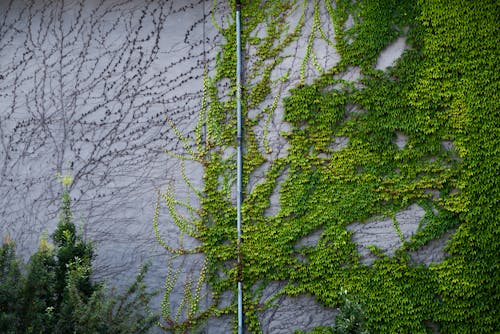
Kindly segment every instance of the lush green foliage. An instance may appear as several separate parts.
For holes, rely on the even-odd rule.
[[[3,247],[0,250],[0,331],[7,333],[15,333],[15,331],[10,329],[16,328],[19,326],[21,310],[21,306],[19,302],[22,291],[22,283],[19,279],[21,275],[18,261],[15,256],[14,247],[11,241],[7,239],[4,239]]]
[[[443,333],[475,332],[488,333],[498,330],[498,265],[499,243],[496,237],[499,231],[498,208],[498,88],[498,25],[494,21],[500,7],[493,2],[484,1],[474,4],[464,1],[439,4],[431,2],[360,1],[350,10],[364,19],[345,33],[355,40],[342,52],[343,60],[334,72],[342,71],[347,66],[360,66],[363,73],[362,88],[354,89],[346,85],[346,92],[324,91],[323,87],[333,83],[331,77],[323,77],[310,86],[297,88],[285,105],[289,121],[296,126],[290,136],[293,148],[291,166],[300,166],[296,178],[300,184],[311,185],[304,166],[312,166],[321,176],[317,191],[308,202],[300,202],[307,187],[298,187],[295,180],[289,183],[281,199],[308,214],[304,224],[325,229],[318,246],[303,253],[309,261],[292,274],[291,293],[308,292],[320,298],[325,304],[335,306],[338,288],[344,287],[359,294],[365,305],[369,325],[375,332],[426,332],[426,324],[436,324]],[[412,203],[437,210],[437,214],[429,214],[419,230],[392,259],[383,256],[369,268],[358,263],[344,226],[355,221],[363,221],[376,215],[390,216]],[[414,264],[406,251],[418,249],[450,229],[459,226],[446,250],[450,256],[442,263],[427,267]],[[373,69],[377,55],[386,44],[405,30],[409,26],[408,37],[413,46],[387,74]],[[333,136],[349,136],[349,146],[338,152],[329,152],[327,146]],[[351,114],[344,109],[339,121],[323,109],[332,110],[331,104],[342,110],[348,103],[355,105],[364,112]],[[409,137],[406,146],[399,150],[393,140],[399,132]],[[446,141],[454,142],[454,149],[449,150],[442,144]],[[439,190],[439,198],[432,198],[428,190]],[[327,159],[318,158],[320,153],[331,154]],[[323,220],[319,225],[316,216]]]
[[[69,194],[66,190],[63,194],[60,218],[56,231],[53,235],[54,245],[49,244],[45,237],[41,240],[40,248],[30,259],[25,272],[21,261],[16,258],[13,242],[6,238],[0,250],[0,332],[7,333],[145,333],[156,323],[156,317],[147,310],[151,294],[146,291],[143,281],[146,267],[140,272],[135,281],[124,294],[118,295],[105,293],[104,284],[91,281],[92,266],[91,262],[93,253],[91,244],[84,241],[76,232],[76,228],[72,220],[71,203]]]
[[[205,79],[205,95],[194,149],[183,136],[190,158],[205,165],[204,188],[199,191],[201,209],[197,210],[167,194],[163,195],[173,217],[184,232],[200,240],[202,245],[194,251],[206,254],[208,268],[207,279],[214,293],[214,313],[222,292],[235,289],[237,278],[242,274],[247,327],[252,332],[261,332],[257,314],[273,305],[273,299],[261,301],[262,291],[271,280],[289,282],[281,294],[310,294],[326,306],[336,307],[342,303],[339,291],[346,289],[357,296],[364,307],[367,328],[376,333],[426,333],[437,327],[441,333],[491,333],[499,330],[499,191],[499,65],[499,5],[494,1],[452,1],[338,0],[335,6],[324,4],[335,29],[335,41],[328,40],[319,20],[319,2],[314,5],[314,23],[309,35],[299,83],[284,100],[285,119],[292,127],[285,135],[290,145],[286,157],[267,162],[269,146],[265,138],[259,143],[252,127],[276,108],[275,100],[268,107],[263,103],[275,86],[270,72],[282,61],[281,54],[287,45],[303,32],[303,18],[293,30],[284,22],[296,4],[289,1],[247,1],[243,7],[244,39],[249,60],[254,58],[244,90],[244,111],[246,116],[244,180],[247,188],[253,171],[269,162],[265,180],[248,189],[243,204],[243,245],[236,248],[235,213],[230,190],[234,180],[234,155],[225,154],[235,144],[234,23],[220,31],[227,39],[218,58],[217,75]],[[392,217],[397,232],[401,234],[394,214],[416,203],[427,211],[415,234],[391,257],[372,247],[377,260],[371,265],[362,264],[346,225],[375,218]],[[410,254],[449,231],[455,232],[446,249],[448,256],[442,263],[429,265],[415,263]],[[399,36],[405,36],[410,47],[394,65],[385,71],[374,69],[381,51]],[[322,38],[340,53],[342,60],[332,68],[321,69],[315,57],[313,42]],[[280,191],[280,211],[274,216],[266,215],[271,195],[277,189],[279,176],[285,178]],[[316,231],[322,231],[317,246],[298,247],[296,242]],[[305,69],[310,62],[321,74],[310,84],[304,85]],[[223,99],[216,83],[222,80],[230,80],[230,96]],[[343,74],[358,69],[363,77],[355,82],[343,80]],[[267,27],[265,38],[252,34],[259,24]],[[175,207],[187,208],[192,217],[178,217]],[[334,146],[336,138],[348,138],[348,145],[339,149]],[[404,147],[398,147],[395,142],[398,135],[408,138]],[[235,266],[239,248],[244,267]],[[345,23],[350,16],[355,24],[347,29]],[[236,312],[234,305],[217,312]],[[203,138],[201,128],[207,126],[207,136]]]
[[[366,318],[364,308],[360,303],[347,296],[347,292],[345,290],[341,293],[342,297],[342,303],[339,309],[339,313],[335,317],[335,322],[333,326],[320,326],[313,329],[309,334],[370,334],[366,327]],[[302,331],[296,331],[296,334],[306,334]]]

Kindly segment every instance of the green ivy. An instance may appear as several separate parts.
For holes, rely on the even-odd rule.
[[[324,5],[335,31],[334,41],[327,40],[319,14],[322,3],[314,1],[313,26],[309,35],[299,83],[283,101],[284,120],[291,125],[290,131],[282,134],[289,142],[287,156],[274,161],[267,161],[269,144],[257,138],[254,127],[260,119],[276,109],[277,97],[270,106],[265,104],[281,82],[288,81],[288,74],[273,82],[271,72],[282,62],[284,49],[301,35],[307,3],[284,1],[245,1],[243,5],[243,42],[250,65],[243,91],[245,130],[244,182],[246,188],[255,170],[269,162],[264,180],[246,192],[243,204],[243,242],[241,248],[246,326],[251,333],[261,333],[258,314],[273,305],[271,301],[261,301],[263,287],[274,280],[288,283],[280,294],[310,294],[325,306],[335,308],[343,303],[339,291],[346,290],[356,296],[364,307],[366,329],[374,333],[428,333],[437,328],[440,333],[491,333],[499,331],[500,276],[499,207],[500,134],[499,119],[499,5],[494,1],[341,0],[332,5],[326,1]],[[201,207],[195,218],[195,235],[201,242],[201,250],[207,258],[207,278],[216,300],[226,291],[234,291],[238,277],[235,221],[236,211],[232,203],[230,190],[235,180],[235,157],[224,153],[235,148],[235,88],[234,23],[230,20],[226,29],[220,28],[225,40],[218,58],[216,76],[205,80],[203,112],[198,129],[204,124],[208,130],[204,146],[201,136],[191,158],[205,166],[204,188],[199,192]],[[396,230],[401,234],[394,214],[416,203],[426,212],[415,234],[390,256],[371,246],[375,261],[369,265],[362,262],[346,225],[391,216]],[[445,249],[447,256],[442,263],[426,265],[414,263],[411,253],[448,234],[453,234]],[[393,66],[384,71],[374,69],[381,52],[400,36],[406,37],[409,48]],[[333,68],[320,69],[314,51],[314,41],[319,38],[334,46],[342,58]],[[266,215],[271,196],[278,186],[278,178],[284,178],[280,191],[280,211],[274,216]],[[322,235],[315,246],[298,246],[299,240],[317,231]],[[309,62],[319,71],[312,84],[304,85],[305,69]],[[354,83],[341,78],[344,73],[359,68],[363,77]],[[229,79],[229,99],[222,99],[217,82]],[[293,12],[302,14],[296,26],[291,28],[287,20]],[[398,135],[407,138],[404,148],[396,145]],[[234,303],[218,313],[236,313]],[[335,147],[336,137],[348,142],[345,147]],[[265,36],[256,34],[257,27],[265,27]],[[346,29],[349,17],[355,23]]]

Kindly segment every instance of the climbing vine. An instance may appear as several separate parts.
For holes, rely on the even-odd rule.
[[[277,294],[310,294],[325,306],[336,308],[342,303],[342,291],[348,290],[364,307],[366,326],[373,333],[426,333],[435,329],[443,333],[491,333],[499,330],[499,213],[500,128],[498,123],[499,47],[498,4],[494,1],[420,1],[372,0],[356,1],[340,0],[333,4],[314,1],[312,20],[297,85],[283,98],[280,84],[290,81],[288,72],[276,80],[273,72],[286,57],[286,47],[303,35],[306,2],[276,1],[246,1],[243,7],[243,43],[246,47],[247,77],[244,88],[245,142],[244,180],[246,193],[242,208],[244,305],[247,329],[254,334],[262,332],[258,314],[273,305],[274,298],[262,301],[263,288],[273,280],[287,283]],[[206,256],[206,278],[213,293],[213,308],[217,314],[235,314],[235,304],[219,309],[220,298],[225,291],[234,291],[238,274],[235,225],[236,215],[231,193],[235,178],[235,93],[234,23],[230,21],[226,28],[218,26],[225,39],[218,57],[215,76],[205,77],[204,93],[194,146],[186,142],[187,157],[204,165],[204,187],[198,191],[200,209],[175,201],[172,193],[163,194],[171,215],[182,231],[198,239],[201,246],[195,250]],[[368,264],[362,260],[347,225],[390,217],[403,244],[391,256],[376,247],[369,247],[374,261]],[[290,130],[282,134],[290,144],[286,156],[270,160],[270,147],[265,129],[263,139],[255,134],[259,123],[267,128],[280,100],[284,103],[284,120],[290,124]],[[449,232],[452,236],[445,249],[447,255],[441,263],[427,264],[417,263],[411,254],[434,240],[444,238]],[[405,240],[395,215],[415,203],[426,211],[415,234]],[[384,70],[376,69],[380,53],[398,37],[405,37],[408,48],[394,65]],[[331,68],[322,68],[314,52],[315,39],[322,39],[339,53],[341,60]],[[271,196],[279,188],[281,209],[274,215],[267,214]],[[321,236],[315,246],[299,246],[299,241],[317,230]],[[306,69],[309,63],[319,74],[311,83],[305,84]],[[265,165],[267,170],[259,184],[250,182],[255,171]],[[335,37],[330,41],[324,30],[324,18],[335,28]],[[174,209],[181,206],[189,210],[191,217],[179,217]],[[359,70],[360,79],[346,80],[344,74]],[[291,28],[289,16],[299,12],[298,24]],[[403,146],[396,144],[397,137],[407,138]],[[348,143],[340,148],[335,143],[342,138]],[[223,93],[219,83],[230,82]],[[326,15],[320,15],[320,6],[324,6]]]

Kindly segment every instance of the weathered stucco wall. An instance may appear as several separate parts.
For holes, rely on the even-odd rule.
[[[184,154],[183,144],[176,132],[192,138],[202,98],[203,73],[213,74],[216,55],[222,39],[211,18],[223,26],[229,19],[230,8],[226,3],[199,0],[185,1],[44,1],[1,1],[0,6],[0,139],[0,230],[16,241],[20,252],[27,255],[34,250],[43,231],[52,232],[56,224],[61,187],[55,175],[70,173],[74,179],[71,189],[75,215],[86,236],[94,241],[97,252],[96,276],[109,278],[115,283],[126,281],[138,265],[149,259],[153,261],[149,282],[154,288],[162,286],[170,256],[156,242],[152,228],[153,213],[158,189],[170,187],[181,200],[196,201],[182,177],[180,161],[171,154]],[[306,296],[281,299],[279,306],[261,315],[265,333],[287,333],[295,329],[306,329],[333,322],[332,310],[326,310]],[[312,5],[305,10],[305,27],[303,35],[282,52],[287,57],[272,75],[275,79],[290,71],[289,80],[275,87],[265,104],[269,105],[277,93],[283,96],[300,81],[300,69],[308,36],[313,24]],[[366,257],[365,246],[374,243],[389,254],[402,243],[391,220],[379,220],[363,224],[353,223],[354,240],[360,244],[360,252]],[[267,131],[262,121],[255,129],[259,140],[267,136],[271,149],[267,154],[269,160],[286,155],[287,143],[279,131],[287,131],[288,125],[282,120],[283,108],[280,100]],[[416,205],[395,216],[405,238],[415,232],[424,211]],[[334,49],[325,42],[318,41],[313,47],[320,66],[330,68],[339,58]],[[400,38],[382,53],[376,68],[383,69],[392,64],[406,47],[404,38]],[[184,266],[180,281],[198,270],[202,256],[173,259],[175,266]],[[160,232],[167,241],[175,245],[179,239],[178,229],[162,214]],[[195,187],[201,188],[203,168],[199,163],[188,163],[185,172]],[[439,241],[415,256],[419,262],[439,261]],[[230,332],[231,320],[224,318],[207,323],[207,333]],[[274,215],[280,205],[277,190],[267,214]],[[308,82],[317,74],[314,66],[308,62],[305,73]],[[265,166],[251,178],[249,187],[253,187],[263,176]],[[354,82],[359,79],[359,71],[353,69],[343,78]],[[245,67],[252,67],[252,46],[248,47]],[[301,242],[313,245],[321,232]],[[298,11],[288,19],[293,27],[300,15]],[[325,24],[322,29],[333,36],[332,24]],[[346,138],[338,138],[339,149],[346,144]],[[404,146],[404,137],[395,144]],[[178,303],[179,290],[172,303]]]

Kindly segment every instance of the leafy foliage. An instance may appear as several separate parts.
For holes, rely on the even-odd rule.
[[[53,235],[55,246],[51,245],[43,236],[39,249],[30,259],[25,272],[16,257],[14,243],[6,238],[0,250],[0,332],[6,333],[147,333],[156,322],[156,317],[148,309],[148,304],[152,294],[146,291],[143,281],[147,266],[140,272],[135,281],[124,294],[106,294],[104,284],[91,281],[92,267],[92,246],[81,238],[76,232],[76,228],[72,220],[70,195],[66,189],[63,194],[60,219],[56,230]]]
[[[330,327],[324,327],[322,326],[314,328],[309,334],[369,334],[370,332],[366,327],[366,318],[363,306],[358,302],[347,296],[347,290],[341,291],[342,301],[338,314],[335,317],[335,324]],[[296,331],[295,334],[308,334],[301,331]]]
[[[13,242],[6,238],[4,238],[2,248],[0,248],[0,327],[0,331],[7,334],[16,333],[14,329],[18,326],[21,320],[19,316],[22,312],[19,302],[22,291],[22,287],[21,272],[19,266],[19,262],[15,256],[15,250]]]
[[[216,77],[206,80],[206,101],[200,122],[208,127],[205,143],[199,134],[193,158],[205,166],[204,187],[200,192],[200,210],[193,210],[191,235],[199,239],[208,263],[207,279],[216,297],[234,289],[236,278],[243,277],[247,328],[252,332],[262,332],[257,314],[272,306],[272,300],[261,302],[262,290],[271,280],[288,283],[278,294],[311,294],[325,306],[336,307],[343,304],[337,292],[344,287],[358,296],[368,328],[375,333],[425,333],[435,330],[445,333],[491,333],[499,330],[499,215],[499,128],[498,124],[499,46],[498,4],[493,1],[450,1],[340,0],[333,6],[325,2],[326,11],[335,29],[335,39],[326,43],[335,46],[342,59],[332,68],[318,70],[319,76],[306,86],[305,79],[307,61],[318,67],[314,52],[314,40],[326,37],[319,19],[320,1],[313,2],[313,24],[307,43],[298,84],[283,101],[285,119],[292,128],[285,134],[289,144],[287,156],[266,162],[269,146],[259,142],[254,132],[256,123],[270,108],[263,107],[254,119],[245,109],[246,143],[244,175],[246,193],[243,204],[243,244],[236,248],[235,213],[230,191],[234,177],[234,156],[224,155],[228,148],[235,148],[234,111],[234,24],[221,31],[226,39],[220,54]],[[282,50],[271,48],[301,33],[302,16],[297,30],[289,31],[280,20],[286,14],[287,2],[247,1],[243,7],[244,28],[243,44],[250,49],[257,44],[257,69],[250,69],[249,79],[244,88],[244,106],[257,109],[272,92],[271,69],[282,60],[277,58]],[[390,217],[416,203],[427,211],[418,229],[391,257],[372,247],[376,259],[371,265],[363,264],[346,226],[378,217]],[[428,265],[415,263],[410,254],[448,233],[453,234],[445,249],[447,256],[442,262]],[[384,71],[375,69],[380,53],[398,37],[405,37],[408,48],[396,63]],[[272,193],[278,188],[278,178],[284,178],[280,192],[280,211],[274,216],[266,215]],[[219,98],[216,82],[228,79],[231,87],[229,100]],[[250,188],[251,173],[268,162],[264,180]],[[318,230],[320,238],[315,246],[298,246],[300,240]],[[270,26],[265,39],[251,34],[258,24]],[[342,77],[350,71],[359,71],[361,78],[349,81]],[[403,147],[395,144],[398,137],[408,138]],[[336,147],[338,138],[346,139],[347,146]],[[238,254],[243,258],[242,269],[235,265]],[[395,231],[402,235],[394,218]],[[349,28],[346,23],[349,18],[354,22]]]

